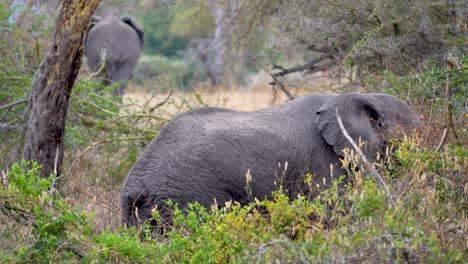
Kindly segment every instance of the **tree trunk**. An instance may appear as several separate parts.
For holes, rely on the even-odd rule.
[[[212,50],[214,55],[211,69],[212,75],[211,79],[212,83],[212,89],[222,84],[224,75],[224,70],[225,66],[224,58],[226,54],[227,48],[225,34],[225,12],[224,8],[221,3],[216,3],[216,1],[211,1],[212,7],[212,13],[214,20],[215,27],[214,32],[214,39],[212,45]]]
[[[41,165],[40,176],[47,177],[52,173],[59,178],[63,157],[63,140],[65,129],[65,122],[71,91],[81,64],[83,45],[87,32],[91,15],[93,14],[100,0],[61,0],[58,12],[58,16],[55,23],[55,31],[49,49],[35,74],[30,101],[30,108],[31,112],[29,120],[25,146],[23,154],[23,158],[27,160],[35,160]]]

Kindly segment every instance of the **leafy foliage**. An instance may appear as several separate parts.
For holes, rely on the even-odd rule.
[[[70,207],[70,201],[48,193],[51,181],[37,177],[37,166],[26,172],[16,163],[8,174],[7,183],[0,188],[1,215],[2,226],[9,225],[2,232],[4,238],[27,227],[34,236],[18,236],[28,241],[27,245],[10,243],[10,248],[3,248],[3,261],[63,261],[78,260],[86,262],[98,261],[139,262],[153,261],[160,263],[187,262],[258,262],[267,263],[281,259],[286,262],[371,262],[392,260],[397,262],[418,261],[426,263],[455,262],[467,261],[464,251],[463,218],[463,202],[466,197],[463,187],[467,183],[461,172],[468,156],[466,149],[454,146],[447,147],[439,154],[417,147],[417,139],[406,138],[396,150],[394,160],[403,164],[392,172],[387,171],[386,179],[393,192],[393,199],[389,200],[380,186],[360,172],[353,174],[351,184],[342,191],[337,180],[331,188],[312,199],[300,195],[291,201],[281,190],[274,193],[272,200],[255,200],[245,206],[230,202],[220,209],[215,205],[209,209],[194,203],[183,211],[175,204],[169,203],[174,209],[173,227],[165,230],[164,234],[152,234],[146,230],[124,229],[113,231],[109,229],[98,233],[92,231],[91,218],[82,209]]]
[[[111,92],[117,84],[113,86],[103,86],[93,78],[85,77],[75,84],[69,108],[65,138],[65,144],[70,146],[71,152],[69,172],[72,173],[73,169],[82,165],[91,166],[97,154],[102,163],[94,169],[102,178],[98,177],[103,184],[120,184],[131,167],[150,140],[157,136],[161,127],[182,109],[186,110],[204,104],[197,98],[186,98],[180,105],[176,104],[174,98],[167,97],[163,102],[155,100],[155,90],[150,97],[141,99],[142,101],[122,99],[118,97],[111,96]],[[85,175],[77,177],[81,179],[97,180]],[[170,106],[178,110],[170,110]],[[119,160],[118,166],[114,163]]]
[[[8,174],[9,178],[5,178],[6,182],[0,189],[0,204],[2,235],[2,239],[7,239],[12,242],[8,236],[16,236],[20,237],[22,244],[15,248],[10,246],[12,251],[5,251],[2,247],[2,261],[15,262],[47,262],[51,260],[60,261],[81,255],[76,247],[84,236],[89,235],[92,229],[88,216],[77,208],[73,208],[63,199],[49,192],[53,182],[54,176],[47,179],[39,178],[38,173],[39,166],[32,162],[23,162],[21,166],[32,166],[31,170],[23,170],[19,164],[14,164]],[[28,229],[31,235],[19,233],[14,234],[22,229]]]
[[[206,3],[201,3],[197,4],[193,3],[189,3],[192,1],[188,1],[179,4],[176,12],[170,27],[169,32],[174,35],[182,37],[186,39],[195,38],[204,38],[212,36],[214,29],[214,25],[213,18],[208,7]]]
[[[175,15],[174,11],[168,3],[161,3],[158,9],[153,9],[148,12],[143,13],[141,17],[142,25],[145,30],[145,45],[143,51],[144,53],[153,55],[156,54],[160,54],[168,57],[180,55],[180,54],[185,48],[187,40],[178,36],[170,34],[170,27]]]
[[[194,64],[181,59],[171,58],[157,55],[153,56],[147,56],[145,55],[140,57],[138,64],[135,71],[134,81],[138,84],[143,86],[148,83],[155,83],[160,85],[151,85],[157,87],[157,92],[160,92],[171,87],[178,87],[189,88],[191,87],[191,83],[194,79]],[[159,84],[164,81],[163,85]]]
[[[282,56],[262,56],[257,49],[247,52],[269,66],[279,63],[290,65],[306,63],[302,71],[305,75],[323,70],[334,71],[338,75],[347,75],[347,71],[354,71],[354,78],[360,84],[360,78],[387,70],[399,76],[421,71],[421,67],[431,61],[438,61],[449,53],[461,56],[466,52],[466,24],[467,10],[464,6],[464,1],[427,1],[423,0],[411,1],[394,1],[390,2],[353,0],[349,1],[305,1],[301,0],[283,1],[271,1],[257,0],[253,1],[217,0],[218,5],[225,6],[228,13],[230,5],[237,3],[238,8],[227,20],[229,41],[236,44],[238,50],[240,45],[244,50],[263,39],[260,52],[271,50]],[[281,66],[273,69],[281,71]],[[315,61],[310,65],[306,64]]]
[[[0,143],[0,152],[5,154],[0,157],[0,169],[4,170],[8,168],[15,160],[19,160],[20,151],[10,152],[11,148],[21,149],[22,140],[22,135],[25,131],[26,111],[34,72],[40,62],[43,52],[43,47],[42,43],[43,39],[47,33],[47,28],[37,32],[27,31],[17,25],[8,22],[8,18],[13,11],[3,3],[0,3],[0,25],[2,32],[0,35],[0,52],[1,56],[0,65]],[[34,18],[31,23],[39,23],[40,18]]]

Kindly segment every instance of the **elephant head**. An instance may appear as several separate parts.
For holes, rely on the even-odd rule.
[[[254,197],[260,199],[271,198],[271,194],[280,184],[291,199],[301,193],[312,197],[324,188],[328,188],[333,180],[346,173],[339,159],[344,156],[343,149],[352,147],[343,134],[338,124],[336,113],[339,112],[347,133],[357,142],[365,142],[363,149],[367,157],[372,161],[382,151],[390,137],[400,136],[398,132],[409,131],[414,127],[419,127],[422,123],[414,112],[395,96],[382,94],[350,94],[336,95],[313,94],[300,97],[281,105],[250,112],[241,112],[220,108],[201,108],[181,114],[168,123],[156,138],[152,141],[128,174],[121,192],[121,202],[124,224],[134,225],[151,217],[151,209],[157,207],[162,216],[167,214],[166,202],[170,199],[183,207],[192,202],[198,202],[207,207],[216,202],[219,206],[231,200],[244,204]],[[314,179],[313,190],[303,181],[309,172]],[[246,181],[246,172],[250,174],[252,180]]]
[[[316,124],[323,138],[334,150],[339,157],[344,157],[343,149],[347,148],[352,149],[351,143],[345,137],[338,124],[336,112],[338,111],[342,119],[345,129],[356,142],[361,141],[364,145],[362,150],[367,157],[371,160],[375,160],[378,153],[381,153],[387,145],[387,139],[400,137],[406,133],[410,133],[413,128],[423,126],[416,114],[398,98],[387,94],[363,94],[351,93],[349,94],[339,95],[331,99],[318,109]]]
[[[88,66],[91,71],[101,71],[104,78],[104,84],[107,85],[118,82],[122,82],[120,86],[112,93],[115,95],[122,96],[126,88],[128,79],[131,79],[142,48],[144,44],[144,31],[134,18],[127,16],[118,17],[114,12],[107,12],[103,17],[93,16],[91,22],[85,45],[85,50]]]

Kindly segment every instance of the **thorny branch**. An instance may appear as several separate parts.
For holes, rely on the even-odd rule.
[[[173,94],[173,90],[171,90],[169,94],[164,101],[161,102],[157,104],[153,107],[152,106],[149,110],[149,112],[153,112],[156,109],[162,106],[167,103],[170,98]]]

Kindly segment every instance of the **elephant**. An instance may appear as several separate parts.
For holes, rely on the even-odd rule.
[[[122,82],[119,87],[113,91],[113,95],[118,96],[122,96],[125,91],[127,85],[127,81],[132,78],[133,72],[144,44],[144,31],[141,25],[138,24],[134,18],[127,16],[120,17],[113,12],[106,12],[102,18],[97,16],[92,16],[89,32],[86,39],[85,46],[85,51],[88,66],[91,71],[98,71],[101,67],[103,55],[105,59],[103,72],[105,85],[109,85],[118,82]]]
[[[312,196],[317,195],[319,190],[329,187],[334,179],[344,175],[346,180],[346,170],[340,161],[344,156],[343,149],[352,147],[340,129],[336,116],[336,109],[340,115],[347,133],[357,142],[366,142],[361,148],[368,160],[375,161],[378,154],[383,152],[389,143],[388,139],[400,136],[399,132],[410,131],[421,127],[422,123],[416,113],[397,97],[385,94],[369,94],[347,93],[342,95],[312,94],[299,97],[283,104],[251,112],[243,112],[215,107],[200,108],[180,114],[166,124],[157,137],[152,140],[127,175],[122,188],[120,198],[123,224],[130,226],[138,225],[147,220],[151,222],[151,214],[154,207],[158,209],[164,221],[171,221],[167,218],[170,213],[166,203],[170,199],[183,209],[190,203],[197,202],[206,208],[216,204],[223,206],[226,202],[235,201],[243,205],[249,203],[253,198],[264,199],[272,199],[272,191],[278,190],[280,184],[285,194],[292,198],[300,194]],[[309,172],[312,176],[313,186],[317,186],[317,190],[311,190],[304,179]]]

